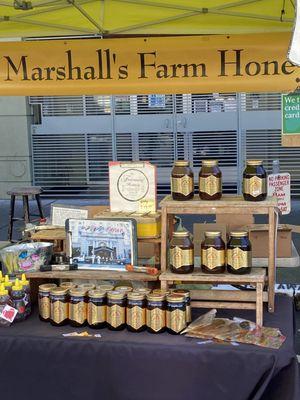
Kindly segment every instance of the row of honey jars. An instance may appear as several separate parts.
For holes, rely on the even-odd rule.
[[[221,232],[206,232],[204,241],[201,244],[201,268],[203,272],[213,274],[224,273],[227,267],[227,272],[234,274],[245,274],[250,272],[252,267],[251,246],[247,232],[231,232],[229,240],[227,244],[227,249],[221,236]]]
[[[246,163],[246,167],[243,173],[243,196],[246,201],[260,201],[265,200],[267,193],[267,175],[261,160],[248,160]],[[222,173],[218,166],[218,160],[202,160],[202,167],[199,173],[199,197],[204,200],[219,200],[222,196]],[[172,199],[180,201],[191,200],[194,195],[194,175],[188,161],[176,161],[173,168],[171,178],[171,185]]]

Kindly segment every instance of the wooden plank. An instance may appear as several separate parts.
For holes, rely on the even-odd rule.
[[[257,295],[256,304],[256,324],[259,326],[263,326],[263,284],[261,283],[257,283],[256,291]]]
[[[64,228],[59,228],[55,229],[52,229],[42,230],[35,232],[31,234],[31,239],[36,241],[41,240],[45,241],[50,240],[65,240],[66,238],[66,233]]]
[[[195,308],[210,308],[231,309],[244,309],[255,310],[256,308],[256,304],[254,303],[234,302],[229,302],[209,301],[191,301],[191,306]]]
[[[161,238],[161,268],[162,272],[166,271],[167,265],[167,250],[168,246],[167,242],[168,238],[168,218],[166,209],[162,209],[162,213]]]
[[[276,259],[275,250],[275,238],[276,234],[275,217],[275,213],[273,208],[269,208],[269,251],[268,274],[268,293],[269,291],[268,308],[269,312],[274,312],[275,292],[275,257]]]
[[[160,244],[161,242],[161,238],[159,237],[157,238],[139,238],[137,239],[139,243],[147,243]]]
[[[200,300],[231,301],[237,301],[252,302],[256,302],[257,296],[256,291],[246,290],[245,291],[241,290],[228,290],[204,289],[202,290],[191,290],[190,292],[192,300]],[[264,302],[268,302],[268,293],[263,291],[262,297]]]
[[[209,206],[208,205],[204,206],[195,205],[191,204],[192,205],[178,206],[174,205],[168,206],[163,206],[162,209],[166,208],[169,214],[236,214],[247,215],[252,214],[261,215],[268,214],[269,207],[259,207],[251,205],[251,207],[239,206],[220,206],[222,205],[217,206],[213,205]]]

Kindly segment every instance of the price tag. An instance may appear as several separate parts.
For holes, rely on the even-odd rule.
[[[13,322],[18,312],[18,310],[8,305],[6,305],[3,309],[1,315],[0,313],[0,318],[1,318],[11,323]]]
[[[155,202],[156,201],[152,200],[143,199],[139,201],[138,208],[138,212],[141,213],[154,213],[156,212],[155,207]]]

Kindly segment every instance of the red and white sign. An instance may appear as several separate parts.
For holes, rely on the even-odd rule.
[[[278,198],[278,207],[283,215],[285,214],[289,214],[291,210],[291,204],[290,189],[291,181],[289,173],[281,173],[279,174],[272,174],[268,176],[268,196],[274,196]]]

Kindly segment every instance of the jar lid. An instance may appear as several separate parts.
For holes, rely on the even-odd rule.
[[[39,285],[39,291],[44,292],[50,292],[52,289],[57,287],[57,285],[53,283],[54,284],[48,283],[50,284],[43,284]]]
[[[67,294],[68,290],[67,288],[55,287],[50,290],[50,294],[55,295],[63,295]]]
[[[185,166],[189,166],[189,161],[183,160],[178,160],[174,162],[174,166],[181,167]]]
[[[95,290],[91,290],[88,292],[88,296],[91,298],[102,298],[106,296],[106,292],[105,290],[101,290],[97,289]]]
[[[77,286],[76,284],[70,281],[65,281],[67,282],[62,282],[60,285],[60,287],[69,289],[74,288]]]
[[[164,296],[169,294],[171,293],[170,290],[158,289],[153,289],[152,293],[156,294],[160,294],[164,295]]]
[[[129,286],[116,286],[115,289],[117,291],[126,292],[124,293],[132,292],[133,288]]]
[[[167,301],[173,303],[184,302],[185,298],[185,296],[184,295],[176,294],[172,293],[167,296]]]
[[[90,283],[83,283],[81,284],[80,284],[76,287],[83,289],[87,290],[86,291],[95,289],[95,285]]]
[[[263,161],[261,160],[247,160],[246,163],[248,165],[255,166],[262,165],[263,163]]]
[[[173,294],[177,294],[182,295],[186,297],[190,297],[190,291],[185,289],[173,289],[172,292]]]
[[[107,292],[107,297],[110,299],[124,299],[126,297],[126,293],[123,291],[114,290],[112,291]]]
[[[248,232],[246,231],[233,231],[235,232],[230,232],[230,236],[233,237],[244,237],[248,236]]]
[[[221,236],[221,232],[213,231],[209,231],[205,232],[205,237],[212,238],[220,237]]]
[[[114,289],[114,286],[110,284],[101,284],[96,286],[96,290],[102,290],[106,292],[111,291]]]
[[[151,289],[147,288],[139,288],[135,289],[135,291],[141,293],[145,294],[145,295],[150,293],[151,291]]]
[[[176,231],[174,232],[173,233],[173,237],[187,237],[189,236],[189,232],[187,231]]]
[[[147,300],[150,301],[161,301],[165,300],[165,294],[163,293],[151,293],[147,295]]]
[[[217,166],[218,164],[218,160],[202,160],[202,166]]]
[[[127,294],[127,299],[130,300],[144,300],[145,298],[145,293],[137,292],[138,291],[134,291]]]
[[[83,288],[79,287],[77,288],[71,288],[69,291],[70,296],[85,296],[87,292],[87,290]]]

